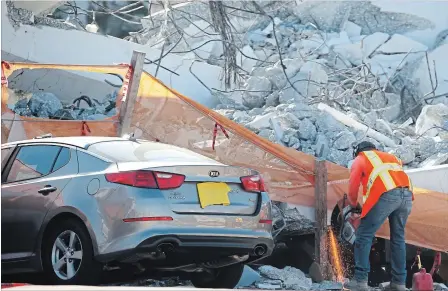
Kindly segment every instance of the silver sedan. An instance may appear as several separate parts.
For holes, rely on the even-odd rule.
[[[215,288],[233,288],[241,277],[244,264],[270,255],[273,249],[271,203],[261,177],[256,171],[245,168],[228,166],[188,150],[165,144],[133,139],[102,137],[67,137],[63,138],[43,138],[2,144],[2,173],[1,200],[2,206],[2,273],[31,271],[38,272],[43,271],[54,284],[95,284],[104,266],[115,266],[132,265],[165,271],[189,271],[192,282],[196,287]]]

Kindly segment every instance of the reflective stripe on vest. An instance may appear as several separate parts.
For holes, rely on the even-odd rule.
[[[363,203],[365,203],[368,198],[370,194],[371,189],[376,179],[380,178],[384,185],[387,191],[394,189],[396,185],[389,172],[390,171],[403,171],[402,167],[396,163],[383,163],[381,159],[375,152],[371,151],[365,151],[364,154],[368,160],[369,160],[373,167],[373,169],[369,176],[365,194],[363,197]]]

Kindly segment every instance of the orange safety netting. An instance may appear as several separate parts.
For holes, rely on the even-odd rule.
[[[247,129],[166,86],[144,71],[141,79],[136,102],[132,115],[131,130],[142,133],[140,137],[184,147],[228,165],[248,167],[258,170],[263,176],[272,200],[310,207],[314,207],[314,157],[292,149],[278,145],[260,137]],[[74,121],[64,121],[22,117],[15,114],[7,108],[8,92],[6,87],[2,85],[2,142],[30,138],[50,132],[55,136],[66,136],[81,135],[82,128],[86,126],[90,129],[89,135],[106,136],[117,136],[118,115],[101,121]],[[411,244],[440,251],[448,251],[448,195],[438,192],[416,189],[414,206],[406,230],[406,241]],[[327,205],[330,213],[347,190],[349,173],[348,169],[326,161],[328,172],[328,182]],[[45,68],[119,74],[124,77],[129,66],[93,66],[51,65],[11,63],[8,68],[3,68],[6,78],[15,70],[26,68]],[[377,234],[378,236],[388,238],[388,228],[385,224]],[[120,104],[119,99],[117,103],[118,109]]]

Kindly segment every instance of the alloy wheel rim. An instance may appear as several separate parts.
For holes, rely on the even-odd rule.
[[[55,273],[60,279],[65,280],[69,280],[75,276],[79,270],[82,260],[83,254],[83,250],[81,241],[78,235],[74,232],[70,230],[66,230],[57,236],[57,237],[53,244],[51,255],[51,261],[53,269]]]

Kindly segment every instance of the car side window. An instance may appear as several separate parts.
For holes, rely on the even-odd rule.
[[[70,150],[67,148],[63,147],[59,153],[51,171],[52,172],[54,172],[59,169],[66,165],[69,162],[70,158]]]
[[[41,177],[49,174],[61,149],[59,146],[47,145],[35,145],[31,146],[23,146],[19,148],[19,151],[15,158],[7,177],[6,182],[15,182],[30,179]]]

